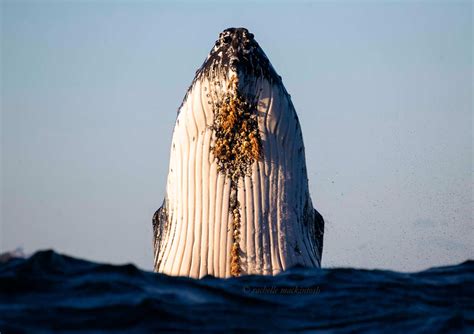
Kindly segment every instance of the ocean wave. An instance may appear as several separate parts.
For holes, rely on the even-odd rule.
[[[474,261],[467,261],[458,265],[435,268],[416,273],[404,273],[382,270],[367,270],[346,268],[324,269],[293,268],[276,276],[245,276],[236,278],[220,279],[208,276],[200,280],[182,277],[174,277],[143,271],[132,265],[113,265],[90,262],[59,254],[50,250],[38,252],[28,258],[9,258],[0,264],[0,333],[29,332],[40,333],[76,331],[97,332],[109,331],[128,332],[187,331],[286,331],[320,331],[334,333],[361,332],[472,333],[474,329]]]

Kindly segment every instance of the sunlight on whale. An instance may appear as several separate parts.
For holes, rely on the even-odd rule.
[[[281,80],[252,34],[243,28],[229,28],[222,32],[204,63],[198,71],[179,109],[173,134],[165,199],[153,218],[154,271],[171,275],[199,278],[208,275],[227,277],[248,274],[274,275],[293,266],[320,267],[323,247],[324,219],[313,207],[309,192],[303,140],[298,118],[290,98]]]

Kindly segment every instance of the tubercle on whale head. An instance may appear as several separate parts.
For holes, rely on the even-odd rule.
[[[232,77],[236,76],[239,82],[239,90],[246,95],[247,99],[252,100],[256,100],[258,92],[248,92],[248,90],[240,88],[249,85],[255,84],[256,80],[261,79],[265,79],[271,84],[278,84],[286,91],[283,86],[281,77],[276,72],[266,55],[255,39],[253,34],[249,32],[246,28],[228,28],[219,34],[218,38],[202,65],[196,71],[195,77],[190,85],[182,102],[178,109],[178,113],[195,85],[197,81],[206,80],[219,88],[225,89],[229,81]]]
[[[263,50],[254,38],[254,35],[244,28],[230,28],[223,31],[220,35],[208,57],[207,63],[212,62],[213,58],[221,59],[222,66],[228,66],[234,70],[239,74],[245,75],[262,76],[271,81],[279,81],[279,77],[275,71]]]
[[[249,77],[252,79],[262,77],[273,83],[281,81],[281,77],[276,72],[262,49],[254,38],[254,35],[245,28],[228,28],[219,34],[218,38],[203,64],[197,71],[195,79],[196,80],[206,77],[211,80],[224,76],[228,79],[233,75],[237,76],[241,84],[244,84],[244,79]]]

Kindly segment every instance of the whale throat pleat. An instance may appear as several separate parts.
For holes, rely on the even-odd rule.
[[[313,208],[309,192],[303,141],[300,125],[290,97],[268,59],[250,33],[244,28],[229,28],[222,33],[202,67],[198,71],[179,109],[173,133],[165,200],[153,219],[154,271],[176,276],[202,277],[206,275],[221,277],[238,276],[242,274],[261,274],[272,275],[296,265],[319,267],[321,263],[324,222],[321,215]]]
[[[239,256],[242,274],[275,274],[297,264],[308,266],[319,266],[320,261],[314,243],[303,221],[308,212],[308,191],[302,139],[298,121],[291,102],[283,89],[265,80],[260,80],[262,94],[259,101],[257,121],[262,143],[262,159],[252,163],[246,175],[239,180],[236,186],[236,198],[239,204],[240,229]],[[196,82],[179,111],[173,136],[165,205],[168,214],[169,226],[159,249],[155,254],[156,270],[171,275],[198,277],[209,275],[228,278],[232,272],[233,218],[231,210],[232,180],[220,171],[218,163],[211,150],[215,141],[212,124],[215,115],[212,106],[212,99],[208,93],[210,84],[205,80]]]

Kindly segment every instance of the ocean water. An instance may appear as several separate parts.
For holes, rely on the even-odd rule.
[[[14,258],[0,264],[0,333],[100,332],[109,331],[128,333],[184,331],[215,332],[316,332],[339,333],[362,332],[387,333],[474,333],[474,261],[468,261],[457,265],[435,268],[416,273],[403,273],[379,270],[295,268],[274,277],[254,276],[226,279],[209,277],[199,280],[169,276],[143,271],[132,265],[112,265],[90,262],[58,254],[53,251],[41,251],[26,259]]]

